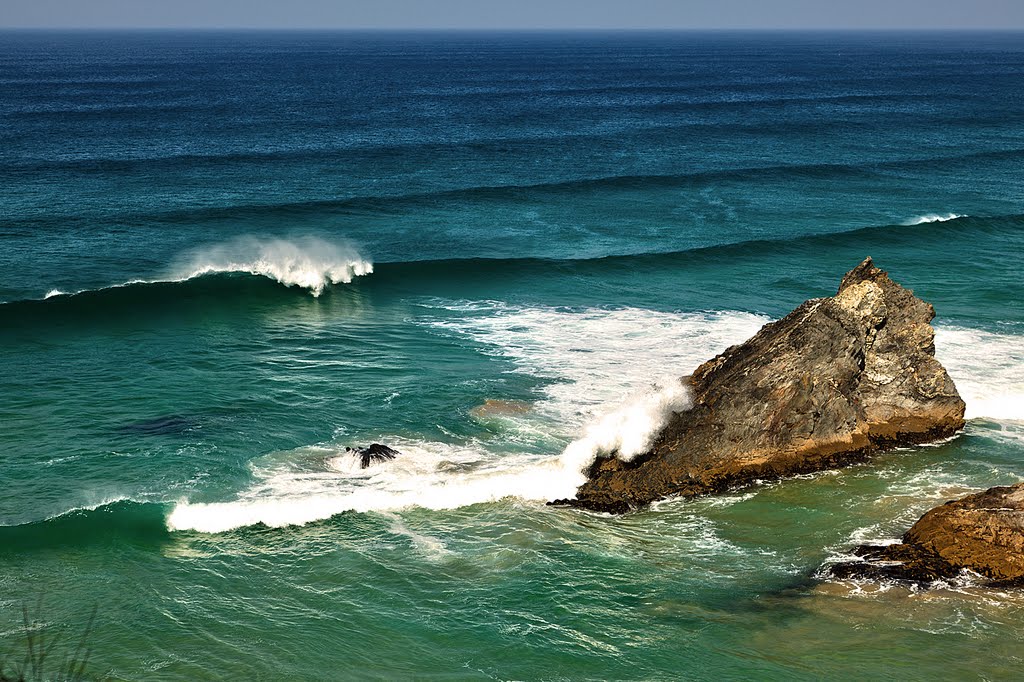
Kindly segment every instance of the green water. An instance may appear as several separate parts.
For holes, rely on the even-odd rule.
[[[1014,679],[1020,676],[1024,607],[1021,595],[981,589],[969,580],[927,589],[823,581],[821,569],[863,541],[898,538],[927,508],[970,491],[1024,480],[1024,185],[1021,181],[1024,53],[1020,35],[622,34],[0,34],[0,424],[0,659],[17,666],[25,646],[22,605],[67,653],[90,621],[88,673],[123,680],[546,679]],[[843,274],[867,256],[936,307],[936,350],[967,403],[968,426],[954,441],[881,455],[862,465],[613,517],[545,506],[571,494],[581,479],[579,454],[648,437],[665,414],[656,401],[677,378],[811,297],[831,295]],[[401,456],[362,471],[344,448],[386,442]]]

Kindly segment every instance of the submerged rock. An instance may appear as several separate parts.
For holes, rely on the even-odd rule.
[[[533,408],[529,402],[516,400],[486,399],[484,403],[475,407],[470,410],[470,414],[475,417],[480,418],[514,416],[527,413]]]
[[[346,447],[346,451],[355,455],[360,459],[360,467],[366,469],[372,461],[382,461],[391,460],[401,453],[385,445],[377,443],[374,443],[365,448],[352,448]]]
[[[732,347],[683,378],[691,394],[692,408],[672,415],[648,452],[627,462],[611,457],[599,458],[591,467],[575,499],[557,502],[601,511],[624,512],[670,495],[693,496],[718,491],[755,481],[838,466],[860,460],[875,451],[950,437],[963,427],[965,406],[948,374],[934,356],[933,307],[893,281],[868,258],[845,276],[835,297],[808,300],[783,319],[766,325],[748,341]]]
[[[902,543],[882,546],[862,545],[852,552],[864,560],[835,564],[827,571],[830,576],[842,579],[896,580],[925,584],[958,577],[965,569],[981,575],[993,586],[1024,586],[1024,483],[1006,487],[997,487],[950,502],[929,511],[902,537]]]

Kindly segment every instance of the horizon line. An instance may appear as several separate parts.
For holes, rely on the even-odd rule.
[[[1024,26],[1005,27],[987,26],[957,27],[839,27],[831,26],[809,27],[728,27],[647,27],[641,26],[619,27],[589,27],[585,26],[545,27],[432,26],[426,27],[346,26],[325,27],[307,26],[287,26],[283,27],[226,25],[222,26],[151,26],[147,25],[131,26],[0,26],[0,31],[231,31],[258,32],[307,32],[318,33],[341,32],[362,32],[427,33],[438,32],[545,33],[561,32],[648,33],[743,32],[748,33],[793,33],[826,32],[849,33],[859,32],[912,33],[970,33],[983,32],[1006,33],[1024,33]]]

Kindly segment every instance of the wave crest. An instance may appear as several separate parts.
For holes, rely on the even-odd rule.
[[[961,218],[969,217],[962,214],[948,213],[946,214],[927,214],[911,218],[902,224],[908,226],[912,226],[937,222],[945,222]]]
[[[263,239],[252,237],[241,237],[225,243],[202,247],[184,257],[174,271],[173,280],[181,281],[216,273],[247,273],[269,278],[287,286],[297,286],[307,289],[315,296],[320,296],[329,284],[350,283],[354,277],[372,274],[373,263],[363,258],[351,245],[332,243],[316,237],[307,237],[287,239]]]

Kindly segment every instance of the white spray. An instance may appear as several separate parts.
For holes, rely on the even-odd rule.
[[[951,213],[945,214],[927,214],[911,218],[904,222],[903,224],[907,226],[911,226],[937,222],[944,222],[960,218],[967,217],[966,215]]]
[[[241,237],[225,243],[201,247],[183,257],[173,271],[172,280],[185,280],[213,273],[247,273],[267,277],[288,286],[297,286],[308,289],[314,296],[319,296],[329,284],[350,283],[354,277],[373,273],[373,265],[349,245],[329,242],[315,237],[304,237],[288,239],[262,239],[254,237]]]

